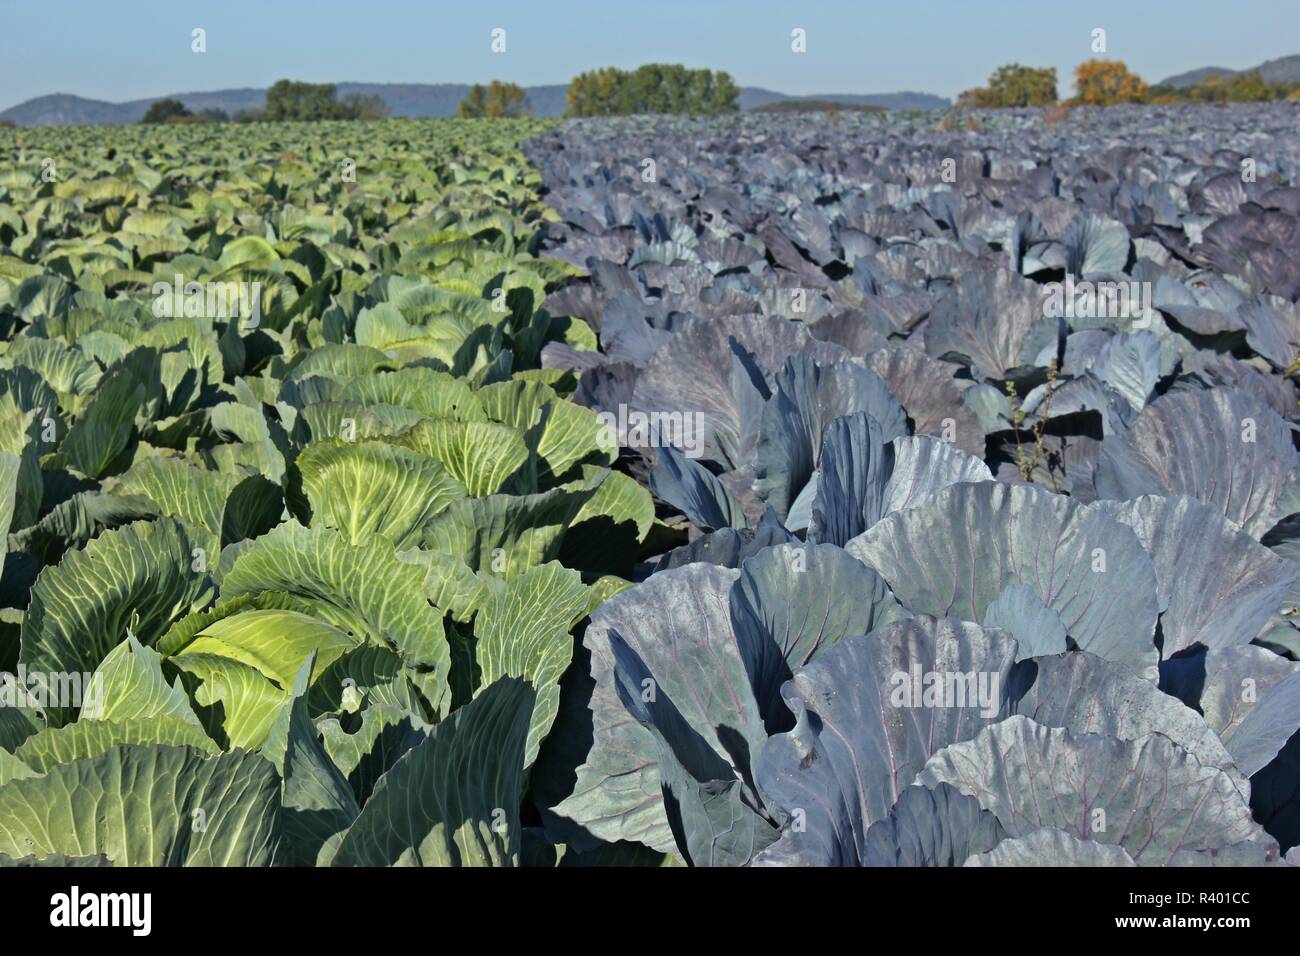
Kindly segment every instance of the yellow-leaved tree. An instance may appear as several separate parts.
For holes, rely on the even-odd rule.
[[[1075,71],[1076,96],[1074,100],[1076,104],[1105,106],[1126,103],[1138,103],[1143,101],[1147,93],[1147,84],[1138,76],[1130,72],[1122,61],[1092,59],[1080,64]]]

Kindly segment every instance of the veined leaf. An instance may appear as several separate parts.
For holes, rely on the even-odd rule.
[[[0,852],[14,857],[51,855],[88,856],[103,854],[117,866],[265,866],[275,861],[279,848],[279,781],[271,764],[255,753],[240,752],[208,757],[186,746],[116,746],[93,758],[60,765],[39,777],[11,781],[0,788]]]

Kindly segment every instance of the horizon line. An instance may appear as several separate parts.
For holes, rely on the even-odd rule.
[[[58,91],[31,96],[7,106],[0,106],[0,113],[34,101],[57,96],[69,96],[88,101],[118,106],[190,95],[207,95],[224,92],[253,91],[266,91],[270,86],[231,86],[213,89],[180,91],[123,100],[113,100],[66,91]],[[827,96],[880,96],[909,95],[932,96],[936,98],[951,101],[952,97],[924,90],[904,89],[870,92],[826,92],[806,94],[792,94],[770,87],[736,82],[739,88],[765,91],[796,99],[814,99]],[[398,86],[461,86],[486,85],[485,81],[373,81],[339,80],[329,81],[331,85]],[[525,90],[543,87],[567,87],[573,82],[571,78],[563,82],[520,84]]]

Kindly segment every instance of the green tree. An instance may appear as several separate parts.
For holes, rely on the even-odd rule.
[[[710,103],[708,112],[712,115],[735,112],[739,110],[738,98],[740,90],[728,73],[724,71],[718,71],[714,76]]]
[[[476,83],[459,105],[458,116],[465,118],[491,117],[495,118],[524,116],[529,114],[531,110],[526,91],[517,84],[493,80],[486,88]]]
[[[738,89],[729,74],[706,69],[692,70],[678,64],[646,64],[631,72],[611,67],[586,72],[573,78],[566,95],[569,114],[577,116],[624,115],[639,113],[678,113],[698,115],[714,115],[738,111]]]
[[[276,82],[267,92],[265,112],[265,118],[272,121],[308,121],[349,118],[347,106],[336,99],[336,88],[334,84],[315,84],[284,79]]]
[[[1258,72],[1253,71],[1246,73],[1238,73],[1231,77],[1226,84],[1227,101],[1232,102],[1256,102],[1265,101],[1275,98],[1275,92],[1268,83],[1264,81]]]
[[[580,75],[572,85],[566,99],[570,99],[570,110],[573,115],[617,115],[625,110],[620,98],[626,72],[612,67],[608,67]]]
[[[190,112],[179,100],[172,98],[166,98],[152,102],[149,106],[141,121],[143,123],[165,123],[170,121],[174,118],[190,116]]]
[[[486,115],[492,118],[529,116],[531,108],[526,91],[517,84],[493,80],[488,87],[486,95]]]
[[[1014,63],[999,67],[989,78],[989,90],[1002,106],[1013,107],[1046,106],[1057,101],[1057,80],[1055,68],[1034,68]]]
[[[375,121],[384,119],[389,116],[389,107],[379,95],[365,95],[354,93],[346,96],[343,101],[343,105],[347,118],[366,121]]]
[[[1040,106],[1051,105],[1057,101],[1056,72],[1054,68],[1037,68],[1011,63],[999,67],[990,77],[987,86],[966,91],[959,96],[958,105],[965,107],[994,108]]]
[[[486,88],[480,84],[475,84],[458,106],[458,115],[463,118],[480,118],[486,116]]]

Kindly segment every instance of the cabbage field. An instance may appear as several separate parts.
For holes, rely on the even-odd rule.
[[[1300,864],[1300,857],[1300,536],[1300,103],[977,111],[958,121],[922,113],[228,124],[0,129],[0,654],[0,864],[62,866],[1256,866]]]

